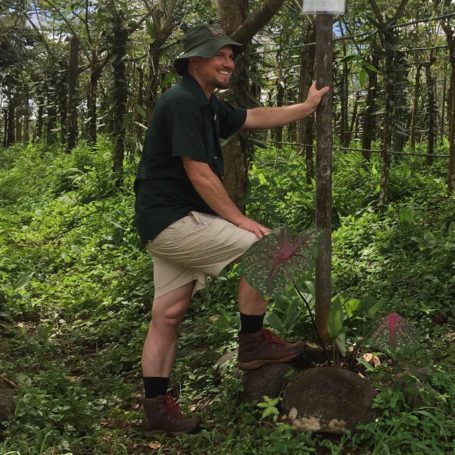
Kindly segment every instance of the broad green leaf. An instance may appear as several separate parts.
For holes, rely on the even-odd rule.
[[[341,62],[359,61],[359,55],[355,54],[350,54],[345,56],[338,60]]]
[[[284,328],[284,325],[280,318],[273,312],[269,312],[266,316],[266,322],[271,326],[273,330],[278,332],[282,332]]]
[[[272,407],[269,407],[265,409],[264,410],[261,417],[264,418],[265,418],[271,415],[278,415],[279,413],[279,412],[276,408]]]
[[[374,371],[374,367],[369,363],[363,359],[359,358],[361,359],[357,359],[357,362],[362,365],[368,370],[366,371]]]
[[[315,283],[311,281],[306,281],[306,285],[309,292],[310,292],[314,300],[315,294]]]
[[[356,312],[361,308],[362,304],[360,300],[355,298],[350,299],[344,303],[344,307],[346,314],[349,318]]]
[[[366,311],[366,315],[370,318],[374,318],[378,311],[382,305],[382,303],[383,302],[379,301],[373,305]]]
[[[267,183],[267,179],[266,178],[262,172],[258,172],[257,175],[258,181],[259,179],[259,184],[261,185],[265,185]]]
[[[374,297],[370,295],[367,295],[361,299],[362,309],[369,318],[373,318],[382,305],[382,301],[378,300]]]
[[[328,316],[327,323],[327,327],[329,334],[332,338],[337,337],[340,333],[343,327],[343,309],[339,300],[337,298],[331,305]]]
[[[362,88],[366,86],[367,78],[368,80],[368,75],[367,71],[363,68],[358,72],[359,83]]]
[[[13,286],[13,288],[17,290],[22,288],[26,286],[31,280],[34,274],[34,272],[29,272],[31,273],[22,274],[16,281]]]

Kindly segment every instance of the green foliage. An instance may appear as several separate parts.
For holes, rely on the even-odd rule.
[[[257,406],[262,409],[262,413],[261,418],[264,419],[271,417],[275,421],[276,421],[280,413],[277,406],[278,406],[280,399],[279,397],[275,398],[271,398],[267,396],[264,396],[263,402],[259,402]]]
[[[305,170],[303,157],[299,156],[291,149],[279,150],[273,149],[263,149],[256,157],[255,163],[250,170],[250,181],[255,190],[250,192],[248,203],[248,212],[251,217],[273,228],[284,225],[288,226],[294,232],[299,232],[313,224],[313,192],[312,187],[305,184]]]
[[[83,203],[98,199],[102,199],[113,194],[116,190],[113,174],[111,167],[113,149],[112,144],[102,137],[97,142],[95,148],[90,147],[86,144],[82,144],[72,150],[70,157],[61,157],[62,162],[58,160],[54,162],[53,171],[55,179],[54,187],[55,195],[63,194],[71,191],[75,191],[79,200]]]
[[[381,416],[374,422],[361,428],[361,432],[354,436],[354,444],[364,443],[371,448],[371,453],[380,454],[398,453],[398,454],[421,453],[443,454],[450,453],[455,449],[453,438],[453,430],[455,423],[453,415],[453,407],[455,403],[453,399],[454,386],[449,377],[437,367],[432,376],[432,382],[443,380],[446,388],[452,396],[449,403],[436,392],[432,393],[420,393],[425,384],[414,380],[411,395],[407,391],[403,392],[403,388],[382,387],[374,402],[374,406],[381,412]],[[419,397],[419,406],[411,406],[410,398],[415,400],[417,393]],[[367,442],[367,437],[371,439]]]
[[[171,379],[171,392],[178,397],[184,411],[194,411],[203,416],[202,432],[173,439],[144,437],[140,428],[139,399],[141,395],[140,352],[149,321],[152,261],[139,244],[133,225],[133,196],[131,188],[135,163],[126,163],[126,187],[120,191],[112,185],[109,141],[101,140],[95,150],[81,143],[70,155],[38,145],[0,150],[0,372],[18,384],[15,415],[4,425],[0,453],[37,454],[138,454],[150,452],[149,443],[159,444],[156,453],[259,454],[331,453],[374,454],[445,453],[453,452],[455,353],[453,349],[453,298],[455,290],[455,199],[446,195],[442,167],[425,168],[418,162],[401,163],[393,168],[394,200],[387,208],[376,207],[379,163],[364,164],[358,155],[335,155],[334,191],[336,228],[333,234],[333,288],[336,295],[330,317],[332,334],[345,337],[346,347],[361,341],[371,328],[371,319],[394,309],[418,326],[422,348],[403,365],[391,363],[383,356],[379,368],[363,362],[364,370],[379,391],[375,403],[379,418],[355,434],[337,438],[299,433],[280,421],[278,401],[269,399],[259,404],[238,404],[237,395],[242,386],[233,360],[220,367],[215,364],[224,353],[235,350],[238,321],[236,289],[241,267],[237,264],[228,269],[197,296],[183,323],[176,366]],[[274,226],[286,224],[297,232],[313,224],[314,188],[304,183],[304,160],[290,151],[261,150],[252,172],[250,216]],[[297,292],[275,297],[265,322],[289,338],[315,338],[307,310]],[[426,366],[431,373],[427,379],[418,380],[411,374],[405,383],[398,381],[408,370]],[[314,304],[313,284],[296,280],[311,309]],[[431,321],[440,314],[448,321],[440,326]]]

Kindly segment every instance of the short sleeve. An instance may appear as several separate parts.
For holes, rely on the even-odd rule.
[[[245,108],[234,107],[230,104],[221,100],[217,99],[216,102],[216,107],[215,107],[219,117],[220,131],[220,137],[224,139],[229,137],[241,128],[245,122],[247,113]]]
[[[165,125],[167,134],[172,148],[171,153],[172,157],[187,157],[199,162],[208,162],[204,137],[204,126],[203,115],[200,108],[191,97],[182,96],[178,101],[174,100],[166,105],[165,118]]]

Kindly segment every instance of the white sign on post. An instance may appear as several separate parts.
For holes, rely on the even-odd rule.
[[[345,0],[303,0],[303,13],[310,14],[324,13],[336,15],[345,13]]]

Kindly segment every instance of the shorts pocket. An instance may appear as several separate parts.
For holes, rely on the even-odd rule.
[[[172,224],[163,231],[151,242],[147,243],[147,249],[153,253],[162,254],[171,254],[174,250],[177,254],[182,251],[180,250],[193,241],[197,233],[207,228],[213,220],[212,216],[202,213],[192,211],[188,215]]]
[[[215,217],[216,216],[200,212],[195,211],[191,211],[189,215],[190,216],[191,216],[198,225],[207,226],[212,223]]]

